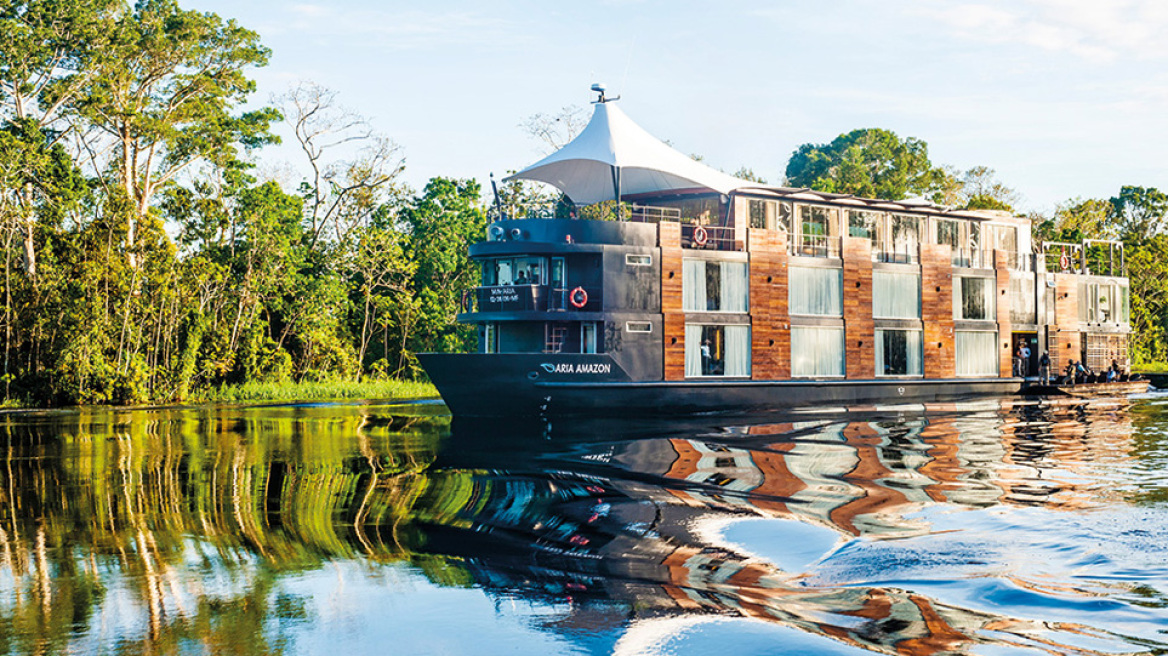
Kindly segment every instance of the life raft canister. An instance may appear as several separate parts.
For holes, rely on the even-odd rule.
[[[699,246],[704,246],[708,241],[708,234],[705,228],[701,226],[697,226],[693,233],[693,242]]]
[[[587,293],[583,288],[578,286],[571,291],[569,295],[569,300],[573,306],[579,309],[584,307],[588,301],[588,297]]]

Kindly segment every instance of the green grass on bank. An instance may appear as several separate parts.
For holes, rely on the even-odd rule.
[[[1151,363],[1149,364],[1133,365],[1132,370],[1137,373],[1160,374],[1168,374],[1168,363]]]
[[[190,401],[225,402],[258,401],[319,401],[353,399],[404,400],[439,397],[436,388],[427,382],[392,380],[367,380],[359,382],[338,380],[314,382],[252,382],[215,388],[192,395]]]

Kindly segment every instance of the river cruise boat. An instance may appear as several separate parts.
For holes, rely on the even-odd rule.
[[[473,354],[421,354],[421,363],[455,416],[612,416],[742,412],[807,405],[849,406],[928,402],[974,396],[1015,394],[1040,375],[1041,354],[1048,353],[1052,379],[1075,360],[1096,371],[1128,367],[1129,299],[1121,242],[1035,243],[1029,219],[1005,212],[950,209],[922,200],[881,200],[761,184],[731,177],[682,155],[637,126],[601,91],[589,125],[567,146],[511,177],[551,183],[580,208],[606,202],[613,220],[522,218],[518,208],[506,208],[469,253],[482,267],[481,285],[470,292],[458,321],[477,325],[480,349]]]

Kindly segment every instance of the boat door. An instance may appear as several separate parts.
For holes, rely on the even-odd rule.
[[[1011,353],[1014,359],[1016,368],[1014,375],[1029,377],[1038,376],[1038,362],[1041,355],[1038,345],[1037,332],[1013,332],[1011,341],[1012,349]],[[1026,358],[1020,360],[1017,355],[1021,351],[1026,354]]]
[[[588,354],[593,354],[597,353],[597,326],[595,322],[585,322],[581,324],[581,353]]]
[[[566,309],[566,305],[565,262],[563,257],[552,257],[551,262],[549,281],[549,309],[553,309],[562,310]]]

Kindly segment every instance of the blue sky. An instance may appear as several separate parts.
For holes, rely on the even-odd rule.
[[[552,113],[567,105],[588,106],[590,83],[605,82],[627,114],[656,136],[729,172],[744,166],[778,184],[791,151],[804,142],[824,143],[853,128],[880,127],[927,141],[933,162],[962,168],[985,164],[1022,195],[1021,209],[1045,211],[1072,197],[1111,197],[1125,184],[1168,187],[1168,3],[1146,0],[1031,0],[955,2],[900,0],[663,2],[640,0],[556,2],[307,2],[190,0],[183,5],[234,18],[258,32],[274,53],[270,66],[255,72],[261,101],[303,79],[337,90],[341,102],[370,118],[377,129],[403,145],[407,182],[418,188],[433,175],[479,178],[528,165],[542,155],[541,147],[518,126],[534,112]],[[267,160],[296,159],[290,148],[264,153]]]

